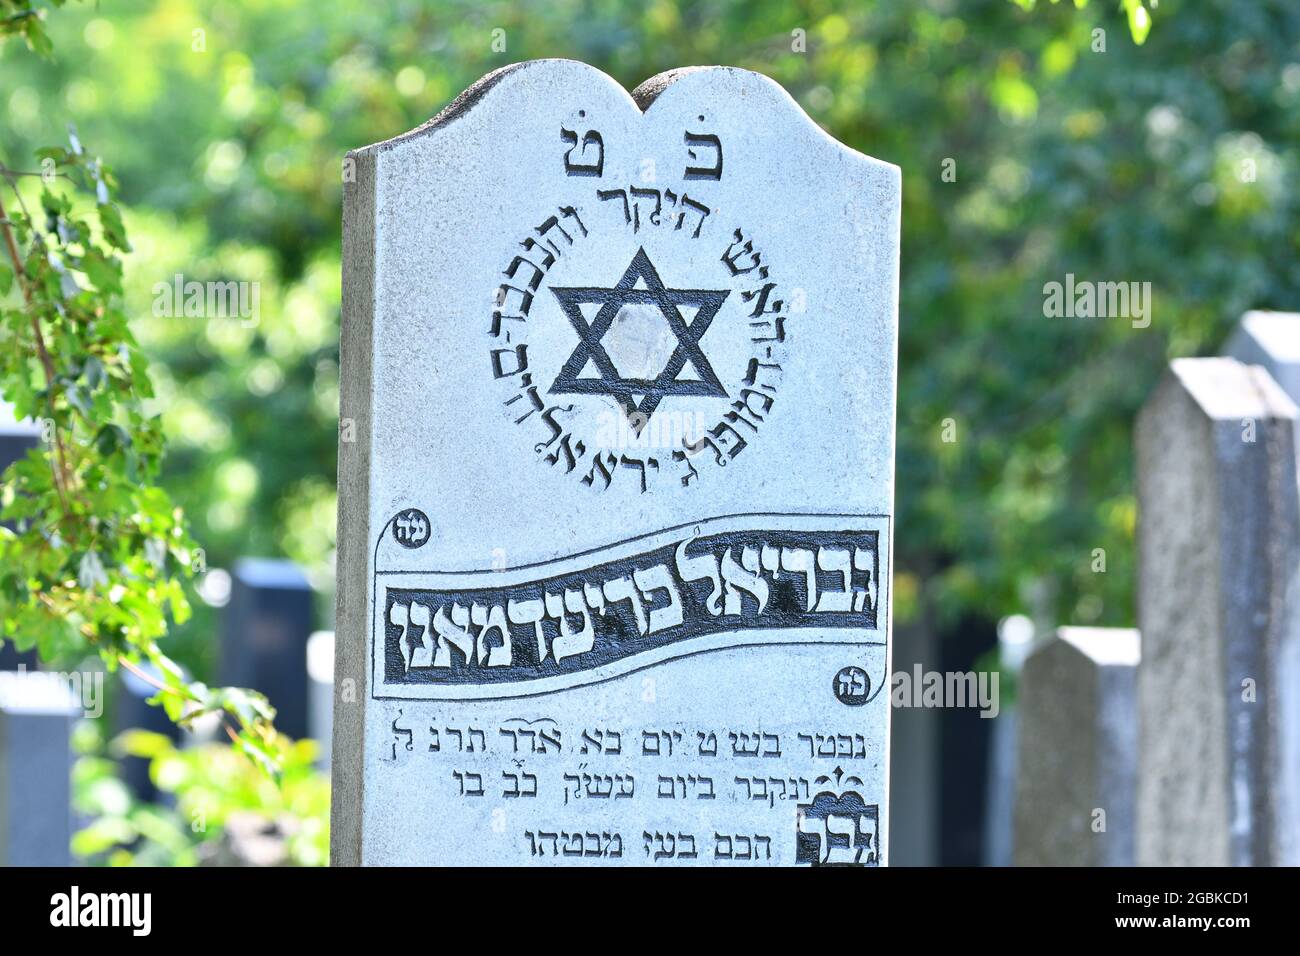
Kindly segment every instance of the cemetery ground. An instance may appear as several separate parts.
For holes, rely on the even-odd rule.
[[[341,4],[168,2],[127,7],[0,1],[0,412],[0,863],[15,880],[12,907],[48,930],[91,928],[165,937],[184,925],[187,893],[402,894],[400,866],[687,869],[878,868],[870,898],[909,914],[938,891],[971,920],[1014,897],[1074,928],[1240,931],[1276,914],[1276,869],[1300,865],[1300,232],[1295,207],[1300,107],[1300,12],[1289,3],[778,3],[411,4],[361,17]]]

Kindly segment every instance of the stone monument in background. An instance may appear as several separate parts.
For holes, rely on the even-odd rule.
[[[1138,678],[1139,744],[1137,860],[1139,865],[1294,865],[1300,861],[1300,728],[1295,695],[1300,677],[1300,501],[1296,449],[1297,408],[1263,367],[1245,365],[1231,358],[1177,359],[1139,416],[1136,430],[1139,564],[1138,611],[1142,648]]]

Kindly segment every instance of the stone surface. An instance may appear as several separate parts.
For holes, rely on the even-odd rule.
[[[1252,311],[1245,314],[1225,348],[1225,354],[1246,364],[1263,366],[1294,402],[1300,403],[1300,313]]]
[[[309,734],[306,659],[307,641],[313,631],[313,593],[301,569],[289,560],[241,559],[233,569],[230,601],[224,613],[220,662],[221,684],[255,689],[266,695],[277,711],[276,728],[297,740]]]
[[[853,152],[823,133],[775,82],[747,71],[717,67],[671,71],[629,93],[599,71],[574,61],[520,63],[487,76],[424,128],[350,154],[345,169],[339,548],[332,851],[335,863],[873,864],[886,858],[889,592],[892,534],[900,180],[898,168]]]
[[[28,451],[39,444],[41,429],[32,421],[19,421],[14,418],[12,406],[0,401],[0,473],[4,472],[10,465],[26,455]],[[38,656],[34,650],[19,652],[11,642],[6,641],[0,647],[0,671],[17,671],[21,666],[34,670],[38,665]]]
[[[941,836],[940,817],[940,797],[943,768],[941,758],[942,753],[941,712],[940,708],[902,707],[891,709],[889,792],[890,807],[889,862],[896,866],[934,866],[940,863]],[[939,669],[938,636],[928,620],[917,617],[893,633],[891,648],[891,672],[911,673],[918,665],[923,672]]]
[[[67,685],[49,675],[5,672],[0,673],[0,866],[71,866],[70,842],[73,829],[71,802],[71,776],[73,756],[70,737],[74,721],[81,714]]]
[[[1064,627],[1036,646],[1026,661],[1017,687],[1018,751],[1013,860],[1018,865],[1133,866],[1135,861],[1137,761],[1138,757],[1137,674],[1140,656],[1139,632],[1129,629]]]
[[[319,742],[321,748],[317,762],[326,769],[331,766],[334,680],[333,676],[335,649],[334,632],[321,631],[311,634],[306,649],[306,663],[308,682],[308,736]]]
[[[1018,706],[1014,695],[1004,695],[997,716],[993,718],[989,746],[988,772],[986,776],[984,838],[981,864],[987,866],[1007,866],[1013,864],[1015,794],[1017,785],[1019,726]],[[998,628],[998,664],[1003,680],[1014,682],[1011,686],[1018,686],[1024,663],[1034,644],[1034,625],[1028,617],[1014,614],[1000,622]]]
[[[1138,613],[1143,659],[1140,675],[1139,865],[1265,865],[1296,862],[1300,716],[1295,688],[1300,686],[1300,536],[1295,435],[1296,408],[1265,370],[1226,358],[1177,360],[1141,413],[1137,425],[1139,587]]]

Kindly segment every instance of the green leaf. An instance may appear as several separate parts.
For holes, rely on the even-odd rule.
[[[1151,17],[1141,0],[1124,0],[1131,34],[1134,41],[1137,45],[1142,45],[1146,40],[1151,28]]]
[[[82,257],[81,267],[94,287],[103,293],[114,294],[121,294],[122,290],[120,266],[116,261],[107,257],[97,249],[91,249]]]
[[[112,743],[112,751],[118,755],[140,757],[152,759],[174,749],[171,741],[165,734],[137,729],[130,729],[118,735]]]
[[[106,459],[117,451],[124,448],[129,447],[131,439],[128,432],[118,425],[110,423],[102,426],[96,435],[95,442],[95,447],[98,453]]]
[[[130,252],[131,248],[121,216],[120,212],[114,204],[100,202],[97,207],[99,212],[101,225],[106,241],[114,248],[122,252]]]
[[[71,843],[72,852],[77,856],[83,858],[97,855],[117,846],[128,844],[135,840],[139,833],[128,819],[117,817],[102,817],[93,821],[90,825],[74,834]]]

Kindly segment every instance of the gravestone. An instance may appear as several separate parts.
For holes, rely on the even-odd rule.
[[[1300,509],[1296,470],[1295,407],[1264,369],[1227,358],[1178,359],[1139,416],[1137,428],[1139,585],[1138,614],[1143,659],[1139,674],[1140,746],[1138,864],[1143,865],[1296,865],[1300,804],[1300,713],[1296,688],[1300,683]]]
[[[25,672],[0,672],[0,866],[69,866],[72,862],[70,847],[73,825],[71,804],[72,728],[80,712],[68,686],[52,674]]]
[[[306,666],[308,681],[308,736],[318,742],[321,748],[316,762],[326,770],[331,766],[331,750],[334,688],[333,675],[335,651],[334,632],[320,631],[310,635],[306,649]]]
[[[29,451],[39,445],[41,432],[37,424],[29,420],[16,420],[13,411],[13,406],[0,401],[0,472],[6,470],[10,465],[26,456]]]
[[[1246,364],[1263,366],[1294,402],[1300,403],[1300,313],[1252,311],[1246,313],[1225,347],[1225,354]]]
[[[890,806],[889,857],[892,866],[935,866],[940,861],[940,791],[943,769],[941,757],[941,713],[938,708],[916,707],[895,707],[891,709],[889,795]],[[919,615],[893,632],[891,644],[891,672],[910,674],[919,666],[922,673],[939,669],[938,633],[925,618]]]
[[[297,740],[309,734],[306,646],[313,629],[313,592],[302,570],[291,561],[270,559],[240,559],[232,572],[231,596],[224,615],[220,661],[221,682],[225,685],[251,688],[265,694],[276,710],[276,729]]]
[[[40,428],[33,422],[26,420],[20,421],[15,419],[12,406],[0,401],[0,474],[38,445],[40,441]],[[19,652],[10,640],[0,644],[0,671],[17,671],[21,666],[31,670],[38,666],[38,656],[35,649]]]
[[[853,152],[823,133],[775,82],[754,73],[724,67],[673,70],[628,93],[605,74],[575,61],[545,60],[505,67],[480,81],[423,128],[348,155],[345,168],[339,547],[332,854],[336,864],[874,865],[886,861],[889,662],[900,177],[898,168]]]
[[[1138,750],[1137,675],[1140,656],[1139,632],[1129,629],[1064,627],[1035,647],[1025,662],[1018,687],[1019,737],[1013,859],[1017,866],[1131,866],[1135,864],[1136,782]]]
[[[940,866],[979,866],[984,860],[985,823],[989,815],[987,782],[997,720],[986,717],[982,709],[968,706],[947,706],[937,708],[939,728],[938,845]],[[997,646],[997,622],[984,614],[969,614],[939,625],[937,638],[938,660],[937,670],[942,674],[977,673]]]
[[[1000,705],[996,716],[992,720],[986,788],[983,851],[981,863],[986,866],[1007,866],[1013,863],[1015,801],[1020,725],[1018,693],[1007,693],[1009,689],[1018,688],[1025,661],[1033,646],[1034,626],[1030,619],[1021,615],[1012,615],[1002,620],[998,627],[998,666],[1001,674],[1000,689]]]
[[[133,730],[142,730],[163,735],[174,744],[179,744],[182,738],[182,728],[170,719],[162,706],[150,705],[149,700],[158,694],[159,686],[164,683],[162,672],[151,663],[143,662],[134,666],[149,679],[125,667],[119,669],[113,712],[114,736]],[[123,755],[118,762],[124,782],[138,800],[145,802],[157,802],[162,796],[150,776],[151,760],[146,757]]]

